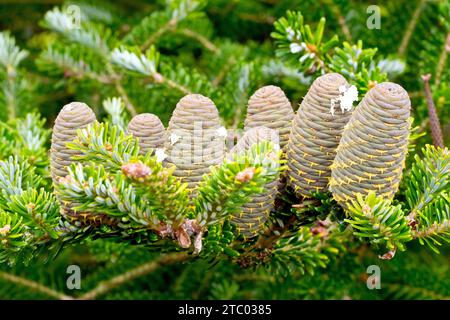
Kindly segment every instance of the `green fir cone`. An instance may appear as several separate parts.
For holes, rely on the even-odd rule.
[[[146,154],[150,150],[154,150],[158,148],[163,148],[165,141],[165,130],[164,126],[158,116],[149,113],[139,114],[132,118],[128,125],[127,131],[139,140],[140,154]]]
[[[59,113],[55,121],[52,134],[50,157],[51,174],[54,183],[58,183],[59,180],[67,175],[67,168],[72,162],[71,157],[80,153],[75,150],[71,150],[66,147],[66,144],[73,141],[77,136],[77,130],[84,128],[96,120],[95,114],[89,106],[84,103],[78,102],[72,102],[72,103],[65,105]]]
[[[411,104],[407,93],[399,84],[384,82],[373,87],[365,96],[353,114],[343,133],[332,168],[332,177],[330,183],[330,189],[335,200],[345,208],[350,202],[356,200],[358,194],[366,195],[371,191],[387,199],[392,199],[398,189],[405,163],[410,127],[410,112]]]
[[[182,181],[188,183],[188,188],[194,190],[201,180],[203,175],[210,172],[210,167],[222,163],[225,150],[225,139],[227,135],[225,128],[221,126],[218,110],[212,100],[199,94],[189,94],[182,98],[178,103],[169,122],[165,147],[167,155],[166,164],[172,164],[176,166],[174,176],[180,177]]]
[[[252,196],[250,201],[242,207],[242,211],[236,216],[232,216],[231,223],[235,225],[238,232],[246,238],[255,237],[262,228],[267,220],[272,209],[273,209],[278,187],[278,178],[275,178],[274,180],[265,185],[265,189],[262,193]],[[228,155],[228,158],[232,159],[233,155],[248,151],[252,145],[265,141],[271,141],[277,144],[278,142],[278,134],[275,130],[265,127],[256,127],[248,130],[238,141]]]
[[[245,130],[251,128],[263,126],[275,130],[279,135],[279,143],[282,149],[287,144],[291,127],[291,123],[294,116],[294,112],[291,105],[284,92],[278,87],[271,85],[258,89],[250,98],[248,102],[247,115],[245,122]]]
[[[334,72],[318,77],[312,84],[302,102],[293,120],[289,141],[287,147],[287,184],[292,187],[298,196],[309,197],[312,192],[323,192],[327,189],[331,173],[331,168],[341,136],[343,130],[352,115],[350,110],[339,109],[341,92],[350,86],[343,76]]]

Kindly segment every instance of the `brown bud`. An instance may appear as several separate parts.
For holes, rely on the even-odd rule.
[[[128,177],[133,179],[137,179],[144,178],[149,175],[152,171],[149,167],[139,162],[133,162],[135,163],[130,163],[122,165],[121,169],[124,174]]]
[[[415,221],[415,219],[411,217],[410,219],[409,217],[408,226],[410,226],[413,230],[417,230],[417,227],[418,223],[416,219]]]
[[[161,238],[168,236],[172,237],[173,235],[173,230],[171,225],[163,223],[160,224],[160,225],[155,228],[155,230]]]
[[[183,228],[180,228],[175,231],[175,235],[179,243],[182,248],[189,248],[191,244],[191,240],[189,235],[187,231]]]
[[[316,225],[318,226],[315,226],[310,229],[313,234],[315,235],[319,235],[320,238],[326,237],[328,234],[328,229],[320,225]]]
[[[164,82],[164,77],[159,73],[157,72],[153,74],[153,76],[154,82],[159,84]]]
[[[195,236],[194,243],[194,254],[199,254],[201,252],[202,248],[202,240],[203,234],[204,233],[200,232]]]
[[[365,203],[362,207],[362,211],[365,216],[366,214],[366,216],[370,214],[372,210],[370,206],[366,204]]]
[[[36,204],[34,203],[28,203],[26,206],[27,209],[34,210],[36,208]]]
[[[244,170],[237,173],[235,179],[236,177],[236,180],[242,183],[244,183],[248,182],[253,179],[253,177],[255,173],[255,168],[251,167],[244,169]]]
[[[422,80],[425,81],[430,81],[431,77],[431,74],[423,74],[425,75],[421,75]]]
[[[392,250],[378,257],[383,260],[388,260],[392,259],[395,255],[396,251],[394,250]]]
[[[58,181],[60,182],[58,183],[64,183],[68,184],[71,183],[71,176],[69,175],[67,175],[63,177],[60,177]]]
[[[8,224],[6,225],[1,228],[0,229],[0,235],[4,236],[8,234],[11,228],[12,227]]]
[[[203,232],[203,228],[202,227],[198,222],[197,220],[193,219],[188,219],[182,224],[182,228],[186,230],[187,231],[189,235],[195,234]]]

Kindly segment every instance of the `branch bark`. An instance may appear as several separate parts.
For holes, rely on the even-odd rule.
[[[115,74],[114,70],[111,64],[109,62],[106,67],[109,74],[113,80],[114,85],[117,91],[123,100],[124,100],[125,106],[130,113],[133,118],[137,113],[136,109],[129,98],[129,97],[122,84],[119,76]]]
[[[428,106],[429,117],[429,121],[433,142],[434,146],[442,148],[444,147],[443,137],[439,119],[434,102],[433,101],[432,95],[429,83],[431,77],[430,73],[422,76],[422,79],[424,83],[425,93],[426,99]]]
[[[217,47],[208,39],[202,35],[192,30],[185,28],[180,30],[180,33],[187,37],[193,38],[201,44],[207,49],[212,52],[217,54],[221,50]]]
[[[176,19],[171,19],[154,33],[149,37],[146,40],[141,46],[141,51],[145,51],[158,39],[165,33],[175,28],[175,27],[178,22]]]

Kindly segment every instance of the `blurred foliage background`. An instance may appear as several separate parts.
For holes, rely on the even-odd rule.
[[[164,25],[163,13],[170,5],[164,1],[100,1],[66,2],[55,0],[1,0],[0,5],[0,31],[9,30],[19,46],[30,53],[21,64],[18,74],[20,85],[14,89],[20,103],[19,114],[38,110],[46,119],[49,128],[60,108],[70,101],[84,101],[100,115],[107,116],[101,101],[122,92],[114,82],[108,83],[86,75],[87,69],[100,75],[107,71],[99,58],[77,46],[62,41],[44,22],[45,13],[55,7],[76,3],[101,31],[100,24],[112,30],[112,35],[105,31],[100,33],[105,41],[114,43],[116,37],[122,40],[128,36],[130,44],[140,43],[146,32],[133,28],[140,25],[158,35],[151,41],[161,54],[160,73],[186,87],[211,97],[216,103],[224,121],[230,126],[241,126],[248,98],[258,87],[268,84],[278,85],[284,90],[296,109],[310,84],[310,72],[285,63],[275,55],[275,45],[270,35],[274,30],[273,23],[290,9],[302,11],[306,23],[316,26],[322,16],[326,18],[325,38],[339,37],[339,41],[355,44],[361,39],[365,48],[377,48],[376,61],[390,79],[402,85],[409,93],[412,101],[414,122],[425,135],[419,140],[417,148],[431,142],[428,125],[428,114],[421,75],[430,73],[433,98],[440,118],[446,145],[450,142],[450,114],[449,63],[447,57],[450,47],[449,7],[447,1],[418,0],[376,1],[381,13],[381,29],[367,29],[368,7],[374,1],[332,0],[212,0],[205,2],[195,14],[174,27]],[[56,260],[44,265],[39,260],[27,266],[0,266],[0,299],[42,299],[78,296],[98,286],[100,282],[124,274],[130,276],[123,284],[95,297],[103,299],[394,299],[450,299],[450,251],[447,245],[438,256],[419,246],[413,246],[390,261],[381,260],[367,247],[350,248],[325,269],[318,270],[313,276],[293,272],[285,278],[262,269],[246,270],[225,261],[213,264],[200,260],[193,263],[164,266],[134,278],[132,270],[150,264],[157,255],[140,248],[103,240],[78,245],[63,252]],[[172,111],[183,92],[159,83],[147,84],[138,78],[126,77],[120,83],[135,111],[156,113],[166,125]],[[82,272],[82,289],[71,291],[66,288],[66,267],[72,264],[80,265]],[[366,285],[367,267],[374,264],[381,267],[381,290],[369,290]],[[72,69],[68,59],[56,59],[55,52],[85,63]],[[6,120],[3,113],[0,118]]]

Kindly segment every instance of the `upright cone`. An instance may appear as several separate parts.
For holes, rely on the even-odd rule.
[[[340,141],[342,132],[351,115],[351,111],[342,112],[339,108],[340,89],[350,87],[344,77],[336,73],[330,73],[317,78],[313,83],[303,100],[293,120],[289,141],[287,147],[287,184],[291,186],[298,196],[309,197],[312,192],[323,192],[327,190],[328,185],[331,174],[331,165],[336,154],[336,149]],[[333,103],[336,110],[334,114],[330,111]]]
[[[334,198],[345,208],[351,201],[356,199],[356,194],[366,195],[371,191],[387,199],[392,199],[398,189],[401,178],[407,152],[408,140],[410,128],[410,112],[411,104],[407,93],[399,84],[385,82],[375,86],[365,96],[353,114],[342,136],[332,168],[332,175],[330,186]]]
[[[247,115],[245,122],[245,130],[252,128],[263,126],[275,130],[279,136],[279,143],[282,149],[286,145],[288,140],[292,121],[294,114],[291,104],[282,90],[278,87],[271,85],[258,89],[250,98],[248,102]]]
[[[135,137],[139,139],[140,154],[146,154],[150,150],[154,150],[158,148],[163,148],[165,141],[165,129],[162,123],[159,118],[155,115],[148,113],[140,114],[132,118],[128,125],[127,131]]]
[[[91,108],[85,104],[80,102],[73,102],[64,106],[56,118],[52,134],[52,138],[50,156],[51,175],[54,183],[58,183],[59,179],[67,175],[67,168],[72,162],[71,157],[80,153],[78,151],[67,149],[66,144],[73,141],[77,136],[77,130],[84,128],[95,121],[96,119],[95,115]]]
[[[226,130],[221,125],[218,111],[212,100],[199,94],[189,94],[182,98],[177,105],[170,120],[167,133],[166,148],[167,158],[166,163],[175,165],[176,169],[173,174],[179,177],[185,182],[187,182],[190,189],[195,189],[202,178],[203,174],[210,172],[210,166],[220,164],[224,158]]]
[[[266,184],[262,193],[252,196],[250,201],[242,206],[242,210],[239,214],[232,217],[231,221],[237,228],[238,233],[242,234],[244,237],[249,238],[256,236],[263,226],[274,206],[274,203],[278,188],[278,177]],[[233,155],[242,153],[250,149],[252,145],[256,144],[263,141],[278,141],[278,135],[275,130],[264,127],[256,127],[248,130],[239,140],[233,149],[229,153],[228,158],[232,159]]]

